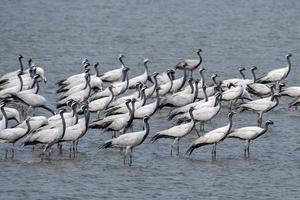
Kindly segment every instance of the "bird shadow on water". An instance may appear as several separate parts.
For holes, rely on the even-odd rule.
[[[141,165],[134,163],[130,165],[126,164],[125,166],[124,164],[120,162],[118,165],[117,163],[111,164],[106,164],[103,168],[104,171],[119,171],[131,173],[131,172],[135,173],[138,172],[143,172],[146,167],[146,166]]]
[[[246,157],[242,156],[230,157],[221,157],[217,156],[216,159],[208,158],[209,157],[205,158],[196,157],[185,155],[184,153],[180,153],[177,157],[177,155],[173,155],[167,154],[169,155],[163,155],[155,153],[153,153],[152,156],[156,159],[171,162],[169,161],[179,162],[183,162],[187,161],[191,162],[209,164],[216,164],[221,163],[232,162],[236,161],[239,162],[243,162],[248,163],[257,161],[259,160],[254,157]]]
[[[16,151],[14,157],[11,157],[5,158],[5,155],[0,154],[0,164],[3,163],[25,164],[36,165],[56,165],[60,163],[68,164],[69,163],[81,163],[86,161],[89,160],[88,157],[87,153],[81,152],[76,152],[74,155],[72,152],[71,157],[68,151],[63,151],[62,155],[57,151],[53,151],[50,158],[49,158],[47,153],[45,154],[43,160],[42,158],[41,151],[38,150],[26,149]]]
[[[201,164],[209,166],[238,166],[236,165],[243,166],[251,166],[256,164],[259,160],[253,157],[228,157],[224,158],[208,159],[202,159],[190,157],[186,157],[186,160],[191,162],[193,164],[197,164],[195,165]]]

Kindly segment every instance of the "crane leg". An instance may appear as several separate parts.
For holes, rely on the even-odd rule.
[[[76,148],[75,149],[77,153],[78,151],[78,146],[79,140],[77,140],[75,144],[76,144]]]
[[[126,155],[124,153],[123,160],[123,164],[126,165]]]
[[[126,159],[130,149],[130,147],[126,147],[126,150],[123,158],[124,160],[123,161],[125,166],[126,164]]]
[[[200,125],[200,132],[204,132],[205,131],[204,128],[204,122],[201,122]]]
[[[71,149],[72,143],[70,143],[69,152],[69,157],[71,160],[71,152],[72,150]]]
[[[46,151],[48,147],[48,145],[44,145],[43,150],[41,154],[41,159],[43,162],[45,155]]]
[[[214,143],[213,149],[212,152],[212,160],[216,160],[216,147],[217,143]]]
[[[248,139],[247,144],[247,149],[248,159],[250,156],[250,150],[249,152],[250,141]]]
[[[192,78],[193,76],[193,70],[191,70],[189,74],[189,78]]]
[[[45,160],[44,159],[45,152],[43,151],[41,154],[41,161]]]
[[[7,159],[8,149],[6,147],[5,152],[5,159]]]
[[[14,158],[14,147],[12,147],[11,151],[12,153],[11,158]]]
[[[248,157],[247,156],[247,140],[244,147],[244,158]]]
[[[170,154],[172,157],[172,151],[174,147],[175,143],[176,145],[177,140],[176,139],[178,138],[175,138],[171,146],[171,150]]]
[[[130,148],[130,161],[129,165],[131,166],[132,162],[132,148]]]
[[[262,124],[262,114],[259,113],[258,116],[257,124],[260,128]]]
[[[179,153],[179,138],[175,138],[173,144],[174,146],[176,143],[176,152],[177,150],[176,154],[178,157]]]
[[[51,160],[51,149],[49,147],[48,154],[48,159]]]
[[[229,108],[228,109],[230,113],[232,107],[233,101],[231,100],[229,104]]]
[[[260,117],[257,122],[258,126],[261,127],[262,123],[262,119]]]
[[[233,102],[233,108],[231,108],[231,110],[234,109],[237,103],[238,99],[235,99]]]
[[[179,138],[177,141],[177,156],[179,156]]]
[[[62,144],[59,143],[57,144],[59,149],[59,153],[62,154],[63,153],[62,150]]]
[[[72,150],[74,154],[75,151],[75,141],[73,141],[72,144]]]
[[[196,126],[194,128],[198,136],[199,138],[200,136],[200,134],[197,129]]]

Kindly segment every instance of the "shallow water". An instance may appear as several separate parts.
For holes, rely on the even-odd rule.
[[[259,66],[259,76],[271,69],[285,65],[285,55],[291,51],[293,67],[287,81],[289,85],[299,85],[300,41],[300,2],[296,0],[288,1],[165,1],[42,1],[18,1],[2,0],[0,9],[0,74],[14,70],[18,68],[17,55],[22,54],[25,58],[32,57],[35,62],[45,68],[48,81],[47,85],[43,86],[42,93],[53,105],[56,99],[54,82],[80,71],[80,62],[84,57],[93,62],[99,61],[103,72],[120,66],[117,59],[119,53],[126,54],[125,62],[131,69],[131,74],[139,74],[143,72],[142,62],[144,57],[150,57],[150,72],[163,71],[177,63],[182,58],[193,57],[196,48],[203,48],[203,64],[207,78],[214,72],[222,78],[239,77],[238,66]],[[0,148],[0,199],[143,199],[299,199],[300,168],[299,151],[294,151],[299,145],[299,129],[297,125],[300,117],[299,111],[287,110],[288,98],[283,98],[279,107],[265,115],[264,119],[272,119],[275,123],[267,134],[251,144],[251,159],[243,159],[243,142],[234,139],[226,140],[218,145],[217,161],[211,161],[211,146],[204,147],[195,151],[190,158],[182,154],[178,157],[169,156],[171,140],[162,140],[154,144],[146,143],[134,149],[134,162],[132,167],[123,166],[122,157],[118,150],[98,150],[96,147],[111,136],[103,133],[91,129],[79,144],[79,152],[74,160],[69,160],[67,146],[62,156],[54,152],[51,161],[40,161],[39,151],[33,151],[29,148],[23,148],[18,144],[14,159],[4,160],[4,144]],[[168,110],[163,110],[151,119],[151,135],[170,126],[166,119]],[[255,125],[256,115],[252,113],[244,113],[234,117],[234,127]],[[226,107],[211,123],[206,126],[206,131],[226,124]],[[194,132],[180,142],[180,150],[183,154],[189,144],[197,136]],[[135,130],[141,129],[141,123],[136,123]],[[49,114],[38,109],[39,114]],[[247,76],[251,77],[248,69]]]

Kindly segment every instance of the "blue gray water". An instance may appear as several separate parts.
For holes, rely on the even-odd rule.
[[[42,93],[53,104],[56,98],[54,82],[73,74],[80,72],[80,63],[83,58],[87,58],[93,62],[100,61],[102,72],[119,66],[117,58],[119,53],[125,54],[125,60],[133,75],[143,72],[142,61],[145,56],[151,59],[150,72],[163,71],[177,63],[181,58],[195,57],[194,52],[197,48],[203,48],[203,66],[207,68],[206,77],[216,71],[222,78],[239,77],[237,69],[240,65],[249,67],[256,64],[259,68],[259,75],[286,64],[284,56],[289,52],[293,53],[292,61],[293,67],[287,81],[289,85],[300,85],[299,75],[300,51],[300,4],[299,0],[283,1],[276,0],[258,1],[201,1],[175,0],[171,1],[131,0],[123,1],[109,0],[73,1],[2,0],[0,7],[0,74],[11,71],[18,67],[17,56],[32,57],[35,62],[45,68],[48,81],[47,85],[43,86]],[[134,162],[132,167],[123,166],[121,154],[116,150],[100,151],[96,147],[111,136],[91,129],[79,144],[79,153],[73,161],[68,158],[67,149],[62,157],[54,153],[51,161],[40,162],[38,151],[32,152],[30,148],[23,149],[19,143],[14,160],[4,160],[4,145],[0,145],[0,199],[154,199],[300,199],[300,152],[293,150],[300,145],[298,122],[300,118],[300,112],[286,109],[289,99],[283,97],[279,107],[265,115],[265,119],[271,119],[276,123],[267,134],[251,144],[251,159],[243,159],[243,142],[236,140],[226,140],[218,145],[217,161],[211,161],[211,147],[204,147],[195,151],[190,158],[182,155],[178,158],[169,156],[171,140],[163,140],[153,144],[145,143],[134,150]],[[151,136],[157,131],[173,126],[166,121],[167,111],[163,110],[151,119]],[[256,114],[251,113],[234,116],[234,127],[255,125]],[[209,130],[226,124],[226,108],[205,128]],[[194,132],[181,141],[181,153],[185,152],[188,145],[196,136]],[[135,130],[141,129],[141,123],[136,123]],[[39,114],[48,114],[39,109]],[[247,76],[251,77],[248,69]]]

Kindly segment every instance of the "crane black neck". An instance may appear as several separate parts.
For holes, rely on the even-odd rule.
[[[74,117],[76,113],[76,104],[72,104],[71,106],[72,112],[72,117]]]
[[[132,108],[131,108],[129,113],[129,117],[128,126],[127,124],[128,128],[132,123],[134,118],[135,106],[134,104],[136,103],[134,101],[130,102],[132,103]]]
[[[96,73],[96,77],[99,77],[100,76],[99,67],[98,69],[99,64],[96,63],[94,66]]]
[[[148,77],[148,69],[147,62],[144,62],[145,72],[147,75]]]
[[[30,85],[30,89],[33,89],[36,85],[37,89],[36,87],[36,93],[35,91],[36,95],[39,91],[39,86],[37,78],[38,80],[38,76],[34,76],[33,82],[31,86]]]
[[[159,107],[160,103],[160,101],[159,90],[156,90],[156,102],[155,113]]]
[[[289,73],[291,69],[291,65],[290,56],[287,56],[288,67],[288,71],[286,76],[288,76]]]
[[[208,100],[207,92],[206,91],[207,88],[204,84],[202,87],[205,99],[205,102],[209,101]]]
[[[169,93],[171,90],[173,86],[173,78],[171,73],[169,77],[170,79],[170,88],[167,93]]]
[[[74,116],[72,117],[75,117],[75,124],[79,123],[78,122],[79,116],[78,118],[78,114],[75,109]]]
[[[8,125],[8,121],[7,114],[6,114],[4,106],[2,106],[1,109],[2,114],[5,121],[5,127],[6,129]]]
[[[63,130],[61,140],[64,136],[66,131],[66,124],[64,116],[63,117],[64,112],[61,112],[60,114],[62,122],[62,132]]]
[[[134,116],[135,108],[135,101],[132,101],[131,105],[132,103],[130,115],[133,117]]]
[[[253,68],[252,67],[251,72],[253,76],[253,81],[255,84],[257,77],[256,79],[255,68]]]
[[[147,137],[150,131],[150,127],[148,122],[148,118],[143,120],[144,122],[144,126],[145,134],[143,138],[140,143],[140,144],[144,142],[144,141]]]
[[[21,56],[19,56],[19,59],[20,69],[23,74],[24,68],[22,60],[23,57]]]
[[[215,101],[214,107],[218,106],[218,103],[219,105],[222,99],[222,95],[220,94],[216,96]]]
[[[277,95],[273,95],[271,99],[271,101],[275,101],[273,100],[278,101],[278,96]]]
[[[211,79],[213,80],[214,84],[214,85],[218,85],[218,82],[216,80],[216,76],[212,76]]]
[[[128,80],[128,75],[127,71],[123,71],[122,83],[123,82],[125,81]]]
[[[146,132],[146,134],[148,134],[150,129],[149,122],[148,123],[149,118],[147,118],[142,121],[144,121],[144,125]]]
[[[194,120],[193,110],[191,108],[189,111],[190,117],[193,123],[195,124],[195,118]]]
[[[192,79],[189,79],[188,83],[191,89],[191,94],[195,93],[194,92],[194,86],[192,82]]]
[[[20,87],[19,91],[22,91],[23,89],[23,80],[21,74],[22,73],[18,74],[18,78],[20,83]]]
[[[119,60],[121,63],[124,68],[125,66],[125,65],[123,61],[122,56],[121,57],[120,55]]]
[[[29,69],[33,70],[32,60],[31,57],[28,61],[28,67]]]
[[[128,113],[131,114],[132,110],[129,104],[131,103],[127,102],[125,104],[128,110]]]
[[[87,107],[84,111],[85,120],[85,124],[86,130],[87,130],[89,126],[90,114],[89,110]]]
[[[26,134],[28,134],[31,130],[30,120],[28,118],[26,121],[27,129]]]
[[[141,84],[139,84],[137,88],[136,87],[138,94],[137,98],[140,98],[141,96]]]
[[[195,80],[195,84],[194,97],[193,102],[197,99],[198,95],[198,82],[199,84],[198,79],[196,82]]]
[[[111,87],[109,87],[109,90],[111,94],[111,98],[109,104],[108,105],[113,101],[114,97],[114,93]]]
[[[142,101],[142,107],[144,105],[146,101],[145,91],[143,88],[141,91],[141,96],[140,100]]]
[[[198,66],[201,65],[202,61],[202,57],[201,56],[200,51],[198,51],[197,54],[199,57],[199,61]]]
[[[243,70],[239,70],[241,75],[243,79],[244,80],[245,80],[245,76],[243,72]]]
[[[150,93],[147,94],[147,97],[151,97],[155,92],[158,86],[156,76],[153,76],[153,85],[151,86]]]
[[[232,127],[232,121],[233,115],[231,112],[228,117],[229,123],[229,127],[227,133],[228,134],[229,134]]]
[[[40,89],[39,84],[37,80],[35,84],[37,88],[36,89],[36,95],[39,91],[39,87]]]
[[[262,131],[255,137],[251,139],[254,140],[259,137],[266,133],[268,129],[270,124],[267,122],[266,121],[265,126],[263,130],[264,131]]]

